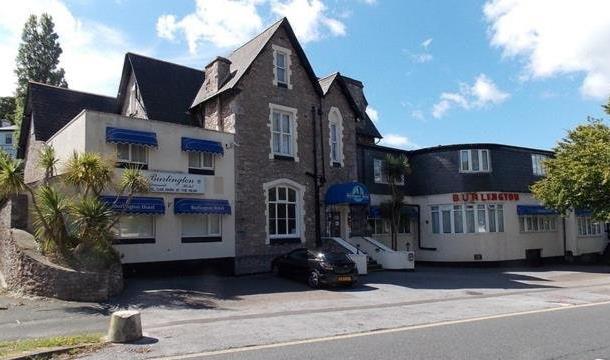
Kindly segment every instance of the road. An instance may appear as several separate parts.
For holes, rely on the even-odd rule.
[[[214,354],[200,355],[193,354],[187,357],[175,357],[171,359],[193,359],[212,360],[229,359],[252,360],[283,359],[393,359],[504,359],[542,359],[581,360],[610,359],[610,302],[599,305],[589,305],[528,312],[520,314],[445,323],[361,334],[260,347],[235,349]]]

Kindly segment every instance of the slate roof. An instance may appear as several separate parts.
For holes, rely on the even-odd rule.
[[[275,33],[280,27],[284,26],[289,37],[294,47],[313,83],[317,85],[317,78],[287,19],[283,18],[275,23],[258,35],[240,47],[234,50],[227,58],[231,61],[230,70],[230,74],[225,83],[221,86],[216,93],[206,94],[205,89],[201,88],[192,103],[191,108],[195,107],[204,102],[222,93],[235,87],[239,81],[248,70],[254,61]],[[321,91],[317,86],[316,90]]]
[[[22,122],[19,143],[20,155],[23,150],[27,136],[30,132],[30,126],[29,115],[34,114],[34,134],[36,140],[46,141],[83,110],[93,110],[103,112],[117,113],[117,107],[116,98],[83,92],[73,90],[30,81],[28,86],[27,105],[24,119],[26,120]]]
[[[125,61],[118,96],[120,106],[124,100],[131,71],[135,74],[137,84],[146,113],[149,119],[182,124],[192,124],[192,119],[188,111],[193,100],[204,81],[204,72],[200,70],[160,60],[128,52],[125,56]]]
[[[349,98],[350,102],[357,110],[359,114],[360,120],[356,125],[357,133],[368,136],[380,139],[383,137],[382,136],[366,112],[366,108],[368,104],[363,94],[362,97],[363,102],[358,101],[359,96],[357,96],[354,89],[346,85],[346,82],[350,82],[357,85],[360,89],[364,85],[359,81],[345,76],[337,72],[326,77],[319,79],[320,86],[324,95],[328,92],[333,82],[337,81],[338,83],[346,93]]]

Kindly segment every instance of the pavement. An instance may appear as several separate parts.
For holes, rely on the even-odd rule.
[[[559,308],[610,301],[610,268],[605,266],[555,266],[543,268],[491,268],[487,269],[471,268],[420,267],[414,272],[376,272],[361,278],[361,285],[353,289],[333,289],[311,290],[304,284],[267,275],[241,277],[193,276],[129,279],[126,290],[121,296],[106,303],[81,303],[33,299],[20,299],[0,295],[0,307],[8,305],[8,310],[0,310],[0,340],[106,330],[110,312],[120,309],[137,309],[141,311],[145,338],[135,345],[112,345],[97,353],[86,355],[89,359],[158,358],[248,346],[314,339],[379,330],[439,323],[522,312]]]

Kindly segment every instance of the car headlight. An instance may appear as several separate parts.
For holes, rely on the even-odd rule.
[[[321,268],[328,271],[331,271],[335,268],[332,265],[326,262],[322,261],[320,264]]]

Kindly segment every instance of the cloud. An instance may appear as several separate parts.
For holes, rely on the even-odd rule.
[[[342,36],[346,35],[346,29],[345,24],[338,20],[327,15],[327,8],[321,0],[271,0],[271,11],[277,15],[288,18],[299,40],[305,43],[321,39],[324,35],[325,30],[330,32],[334,36]]]
[[[457,92],[442,92],[438,102],[433,105],[431,113],[434,118],[442,118],[451,108],[456,106],[467,110],[486,107],[499,104],[507,100],[510,96],[510,94],[499,89],[491,79],[484,74],[479,74],[472,85],[461,83]]]
[[[414,143],[406,136],[395,134],[389,133],[391,134],[385,134],[380,142],[381,145],[399,148],[406,149],[413,149],[420,148],[420,146]]]
[[[366,112],[370,119],[375,123],[377,123],[379,119],[379,114],[377,110],[376,109],[369,105],[366,109]]]
[[[423,111],[418,109],[419,110],[413,110],[411,113],[411,117],[415,119],[420,121],[424,121],[425,120],[425,116]]]
[[[432,38],[427,38],[419,45],[422,47],[423,51],[418,53],[411,54],[408,50],[407,52],[410,56],[412,62],[421,64],[429,62],[433,60],[433,55],[429,53],[429,48],[433,40]]]
[[[304,43],[321,39],[327,35],[334,36],[344,36],[347,32],[345,24],[336,18],[329,16],[326,5],[320,0],[245,0],[241,1],[229,0],[197,0],[195,11],[178,20],[174,14],[163,14],[157,20],[156,28],[158,37],[172,41],[177,39],[177,33],[182,33],[186,39],[190,54],[197,54],[198,49],[201,44],[207,42],[219,48],[227,48],[239,46],[260,32],[264,28],[263,20],[272,17],[287,17],[300,41]]]
[[[179,20],[172,14],[164,14],[158,18],[156,26],[158,36],[165,39],[174,40],[178,31],[182,32],[186,39],[190,53],[195,54],[201,42],[209,42],[218,47],[230,47],[240,45],[248,40],[262,29],[263,23],[256,6],[262,2],[258,0],[235,1],[231,0],[196,0],[196,10]]]
[[[18,6],[12,5],[4,6],[0,14],[0,72],[0,95],[8,95],[13,93],[16,85],[16,78],[13,72],[22,29],[27,17],[31,14],[39,15],[44,12],[49,13],[53,18],[63,52],[60,58],[60,66],[66,70],[66,77],[70,88],[112,95],[116,95],[118,84],[125,51],[129,45],[128,39],[118,30],[95,21],[75,16],[63,2],[58,0],[22,0]]]
[[[490,42],[492,46],[502,49],[504,58],[520,58],[524,62],[523,79],[539,79],[568,74],[578,73],[585,74],[580,88],[581,95],[599,99],[607,97],[610,93],[610,28],[610,3],[606,0],[565,0],[561,1],[549,0],[493,0],[486,3],[482,9],[489,26]]]

